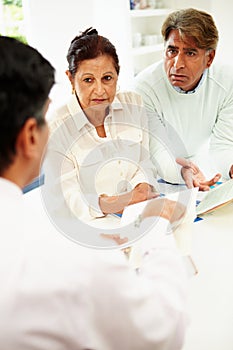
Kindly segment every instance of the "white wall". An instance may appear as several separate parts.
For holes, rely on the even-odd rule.
[[[189,7],[191,6],[208,11],[213,17],[215,21],[217,27],[219,31],[219,43],[217,49],[215,60],[229,63],[233,64],[233,60],[230,59],[233,57],[233,41],[232,37],[233,25],[232,17],[233,11],[233,1],[231,0],[173,0],[178,4],[184,7]]]
[[[67,0],[63,1],[51,0],[42,1],[34,0],[23,0],[26,21],[27,37],[30,44],[38,49],[44,56],[50,60],[57,70],[57,84],[51,93],[53,100],[52,109],[65,102],[71,91],[70,85],[65,74],[67,67],[66,55],[70,43],[74,36],[88,27],[95,27],[101,35],[108,37],[116,47],[119,56],[121,68],[119,83],[121,88],[129,85],[129,81],[133,75],[132,59],[130,51],[131,43],[130,31],[129,4],[129,0]],[[219,46],[217,51],[216,60],[223,60],[230,62],[233,55],[233,46],[231,42],[233,1],[225,0],[166,0],[176,8],[187,7],[194,7],[206,10],[212,14],[219,29],[220,37]]]
[[[222,0],[220,1],[216,0],[212,0],[212,6],[211,10],[215,20],[217,26],[219,30],[219,44],[217,49],[216,60],[233,64],[233,41],[232,37],[233,27],[233,22],[232,18],[233,12],[233,1],[229,0]]]
[[[37,0],[23,0],[24,11],[26,24],[26,34],[29,44],[38,49],[53,64],[57,71],[57,80],[58,84],[54,87],[51,95],[53,102],[50,108],[50,111],[62,104],[66,101],[71,91],[70,84],[65,74],[67,67],[66,55],[71,41],[79,32],[84,30],[89,27],[94,27],[98,30],[99,34],[108,37],[116,47],[119,57],[121,68],[119,83],[120,87],[124,86],[124,82],[131,74],[132,66],[130,63],[130,52],[126,48],[130,41],[127,15],[129,5],[127,0],[87,0],[83,1],[79,0],[65,0],[67,1],[47,0],[42,2]]]

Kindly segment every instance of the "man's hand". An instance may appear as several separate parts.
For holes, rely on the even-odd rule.
[[[233,178],[233,164],[230,169],[229,174],[230,178]]]
[[[206,180],[204,175],[197,165],[183,158],[178,158],[177,157],[176,162],[182,166],[181,173],[186,185],[188,188],[199,187],[200,192],[201,191],[208,191],[210,186],[214,185],[221,178],[221,174],[216,174],[212,179],[208,180]],[[233,166],[231,167],[232,171],[232,177],[233,175]]]

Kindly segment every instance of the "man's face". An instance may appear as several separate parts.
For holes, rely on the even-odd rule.
[[[36,128],[37,138],[36,136],[37,146],[37,151],[36,155],[34,159],[35,162],[34,173],[31,178],[37,177],[40,171],[41,163],[42,165],[46,152],[48,139],[49,131],[48,125],[46,119],[44,125],[38,125]],[[48,110],[50,102],[51,102],[49,98],[48,98],[44,106],[43,110],[44,120]]]
[[[210,50],[208,51],[197,47],[194,41],[191,37],[187,37],[181,38],[178,30],[172,30],[169,35],[168,39],[165,44],[165,52],[164,65],[165,71],[170,82],[174,86],[179,87],[185,91],[189,91],[194,89],[197,85],[200,80],[203,73],[206,68],[210,67],[215,55],[215,50]]]

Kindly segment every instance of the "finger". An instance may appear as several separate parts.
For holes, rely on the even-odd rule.
[[[103,234],[99,234],[104,238],[109,239],[114,241],[119,245],[123,244],[128,242],[128,238],[126,237],[121,238],[119,234],[107,234],[101,233]]]
[[[199,189],[199,191],[209,191],[210,188],[209,187],[205,182],[201,183],[203,182],[199,182],[195,180],[194,181],[194,187],[198,187]]]
[[[156,198],[160,196],[160,193],[156,192],[152,192],[148,193],[147,199],[151,199]]]
[[[230,170],[229,174],[232,179],[233,177],[233,164],[230,169]]]
[[[211,180],[205,181],[200,181],[200,185],[207,186],[211,186],[215,184],[217,182],[218,182],[221,177],[221,173],[220,175],[219,173],[215,175]]]

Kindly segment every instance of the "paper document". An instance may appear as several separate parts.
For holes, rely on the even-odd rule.
[[[232,179],[214,188],[209,190],[205,196],[201,201],[196,208],[196,212],[198,216],[216,209],[221,206],[226,204],[231,201],[233,201],[233,179]]]
[[[194,188],[187,190],[166,195],[166,198],[176,201],[178,201],[183,204],[186,208],[186,212],[180,223],[175,223],[175,228],[174,233],[178,247],[179,247],[183,255],[190,254],[190,247],[191,231],[193,222],[196,216],[195,206],[196,202],[196,198],[198,189]],[[147,204],[147,201],[146,201],[131,205],[125,208],[121,220],[121,226],[134,222],[135,220],[142,211]]]
[[[184,263],[186,267],[188,275],[193,275],[197,273],[197,269],[190,255],[191,249],[192,231],[194,219],[196,218],[196,200],[198,188],[195,188],[187,190],[183,190],[179,192],[166,194],[166,198],[182,203],[186,208],[186,212],[184,216],[179,223],[176,223],[173,234],[174,234],[177,245],[184,259]],[[144,201],[136,204],[131,205],[125,208],[121,220],[121,225],[123,226],[127,224],[132,223],[143,210],[147,204],[148,201]],[[133,245],[129,258],[130,265],[134,268],[140,268],[142,260],[142,255],[140,245],[140,240]]]

